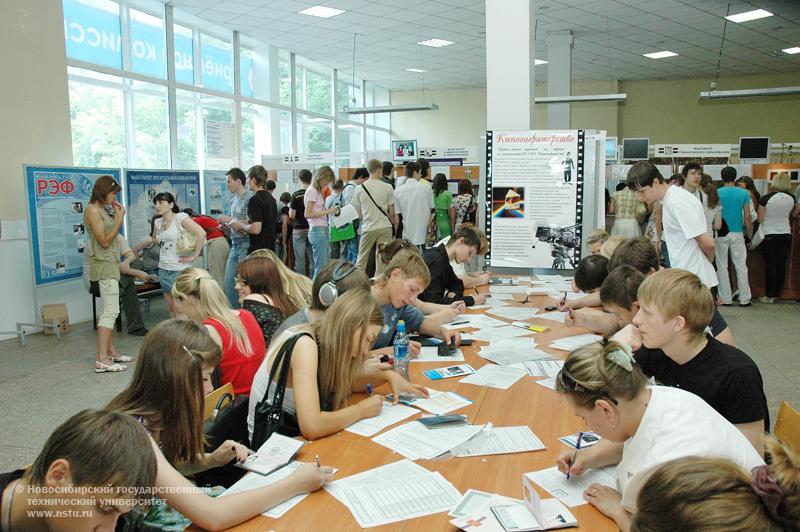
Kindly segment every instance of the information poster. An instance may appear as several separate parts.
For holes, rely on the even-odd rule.
[[[213,217],[217,217],[225,213],[227,207],[229,196],[229,191],[227,187],[227,182],[226,171],[222,170],[203,170],[204,190],[204,201],[205,209],[202,213]]]
[[[169,192],[174,196],[176,204],[180,209],[191,208],[196,212],[200,212],[200,176],[199,171],[164,171],[142,170],[126,170],[125,175],[125,185],[127,196],[127,215],[128,219],[129,243],[133,246],[150,233],[150,220],[155,214],[154,204],[153,200],[157,193],[164,192]]]
[[[491,266],[555,269],[573,269],[580,259],[584,160],[584,130],[554,130],[550,131],[487,131],[487,218],[486,231],[490,241],[490,262]]]
[[[26,173],[35,279],[37,286],[81,277],[88,239],[83,221],[83,213],[90,201],[92,189],[97,178],[103,175],[110,175],[119,183],[120,169],[61,167],[39,167],[25,166]]]

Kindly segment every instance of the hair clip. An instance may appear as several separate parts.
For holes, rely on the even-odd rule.
[[[184,350],[189,357],[193,360],[195,359],[202,360],[202,358],[199,354],[195,353],[190,350],[184,345],[182,345],[183,350]]]
[[[632,373],[634,359],[630,345],[624,344],[619,344],[619,346],[606,354],[606,358],[610,361],[613,362],[627,371]]]

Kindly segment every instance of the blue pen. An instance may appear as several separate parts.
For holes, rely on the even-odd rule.
[[[372,396],[373,391],[372,386],[372,385],[368,383],[366,386],[366,390],[369,396]]]
[[[580,449],[583,436],[583,432],[579,432],[578,434],[576,446],[576,450],[573,456],[573,458],[569,466],[568,465],[568,470],[566,476],[567,480],[571,479],[570,478],[571,468],[573,464],[577,457],[578,452]]]

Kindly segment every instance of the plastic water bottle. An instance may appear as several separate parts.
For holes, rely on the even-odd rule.
[[[397,329],[393,345],[394,355],[394,369],[405,378],[409,378],[408,370],[409,362],[409,342],[404,321],[400,320],[397,325]]]

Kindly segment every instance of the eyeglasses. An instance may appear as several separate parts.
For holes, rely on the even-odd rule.
[[[611,401],[613,404],[618,405],[618,401],[616,399],[606,392],[601,390],[592,390],[587,388],[583,385],[568,372],[563,366],[556,377],[557,389],[560,388],[567,392],[573,392],[588,395],[590,396],[603,397]]]
[[[237,275],[236,277],[235,275],[235,283],[238,283],[243,285],[247,285],[247,281],[243,278]]]

